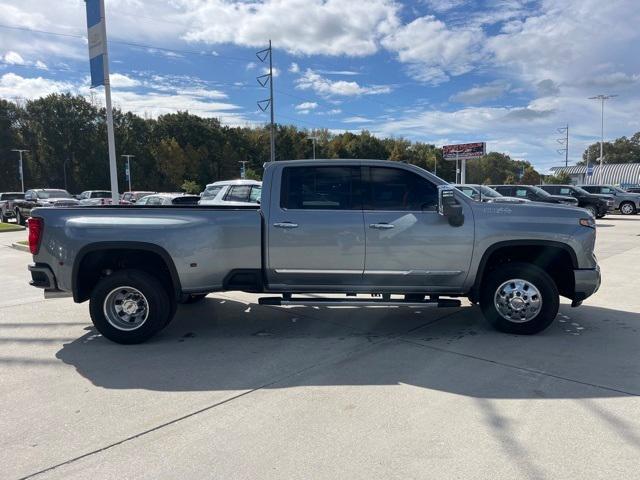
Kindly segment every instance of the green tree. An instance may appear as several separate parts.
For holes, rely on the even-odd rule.
[[[202,191],[202,187],[196,182],[191,180],[186,180],[182,183],[181,188],[185,193],[190,194],[198,194]]]

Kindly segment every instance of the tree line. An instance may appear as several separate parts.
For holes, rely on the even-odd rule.
[[[234,127],[223,125],[215,118],[205,118],[185,112],[162,115],[154,119],[115,109],[114,120],[120,190],[126,190],[124,160],[122,154],[132,155],[132,189],[138,190],[199,192],[207,183],[239,177],[241,163],[245,160],[248,178],[261,178],[264,163],[269,159],[269,130],[265,127]],[[108,153],[106,139],[105,109],[80,96],[68,94],[54,94],[19,104],[0,99],[0,191],[20,190],[16,152],[10,151],[16,147],[29,150],[24,156],[25,188],[65,188],[73,193],[91,189],[109,189]],[[379,138],[366,131],[335,134],[325,129],[309,130],[278,124],[276,132],[276,160],[311,158],[313,146],[308,137],[316,136],[316,158],[342,158],[387,159],[415,164],[433,172],[447,181],[455,181],[455,162],[445,161],[440,148],[427,143],[413,142],[400,138]],[[529,162],[511,159],[506,153],[490,152],[481,159],[467,162],[467,183],[499,184],[508,183],[539,184],[542,178]]]

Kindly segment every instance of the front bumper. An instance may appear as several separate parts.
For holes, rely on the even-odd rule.
[[[599,266],[597,266],[593,269],[574,269],[574,281],[575,285],[574,290],[574,294],[572,306],[577,306],[581,304],[583,300],[584,300],[597,292],[601,284],[601,275]]]

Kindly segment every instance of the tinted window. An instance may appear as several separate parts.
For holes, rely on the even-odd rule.
[[[615,194],[616,192],[613,188],[607,187],[600,187],[600,192],[603,194]]]
[[[575,192],[570,188],[566,187],[560,187],[559,192],[560,195],[566,195],[570,196],[574,195]]]
[[[64,190],[46,190],[44,191],[37,192],[38,198],[44,199],[53,198],[72,198],[70,194]]]
[[[93,198],[110,198],[111,196],[111,192],[103,191],[95,191],[97,192],[93,192],[91,196]]]
[[[368,208],[376,210],[411,211],[436,210],[438,203],[438,191],[436,185],[424,178],[412,172],[402,169],[378,167],[371,167],[370,172],[370,198]]]
[[[534,197],[534,195],[533,194],[529,195],[528,196],[529,192],[527,189],[521,188],[515,188],[515,196],[521,198],[527,198],[527,196]]]
[[[494,186],[496,187],[491,187],[502,195],[509,196],[513,195],[512,190],[512,188],[508,186]]]
[[[225,199],[226,201],[247,202],[249,201],[249,197],[251,189],[251,185],[238,185],[230,187]]]
[[[288,209],[315,209],[348,210],[361,208],[360,193],[360,167],[335,167],[327,166],[325,167],[288,167],[283,169],[281,192],[281,207]]]
[[[161,205],[162,203],[162,198],[160,197],[149,197],[146,203],[146,205]]]
[[[18,193],[6,193],[1,195],[1,199],[4,200],[8,200],[23,199],[25,195],[26,194]]]
[[[583,186],[582,188],[588,192],[593,193],[598,193],[598,191],[597,187],[587,186]]]
[[[202,198],[212,198],[216,196],[220,191],[223,187],[221,186],[208,186],[202,194]]]

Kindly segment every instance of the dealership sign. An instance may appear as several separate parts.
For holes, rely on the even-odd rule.
[[[472,159],[481,157],[486,154],[486,146],[485,142],[477,142],[473,143],[452,145],[447,145],[443,146],[443,159],[452,161]]]

